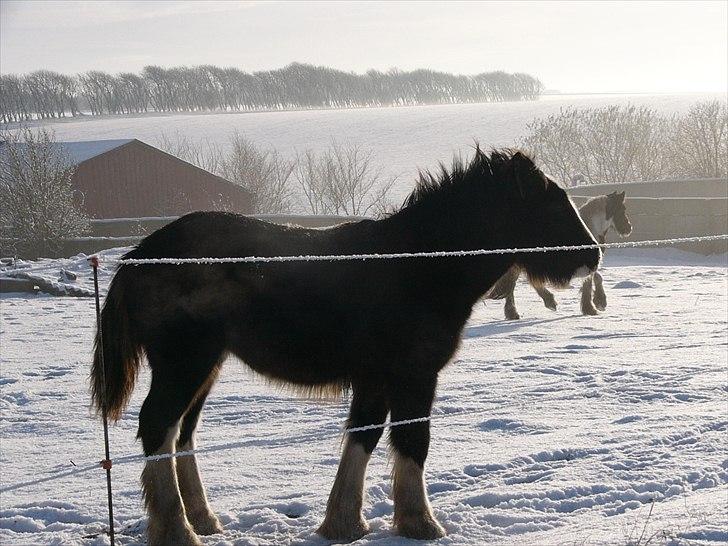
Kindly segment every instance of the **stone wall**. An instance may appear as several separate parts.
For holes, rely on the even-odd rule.
[[[567,189],[576,203],[580,205],[592,196],[606,194],[615,191],[625,191],[627,212],[633,226],[633,232],[629,239],[635,241],[681,237],[724,234],[728,233],[728,182],[724,179],[693,181],[677,181],[580,186]],[[727,241],[715,241],[704,243],[688,243],[677,246],[684,249],[708,254],[728,252]],[[618,236],[612,234],[608,241],[619,240]]]

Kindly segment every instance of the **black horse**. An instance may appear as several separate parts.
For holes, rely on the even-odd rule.
[[[350,428],[384,421],[389,414],[394,421],[430,415],[439,373],[456,351],[472,307],[511,266],[517,263],[532,278],[562,286],[576,275],[595,271],[602,257],[598,248],[579,251],[357,261],[120,266],[111,284],[102,315],[106,389],[103,385],[98,337],[92,373],[93,400],[98,409],[105,401],[110,418],[118,420],[132,391],[143,354],[152,370],[151,388],[139,414],[139,435],[146,455],[192,449],[199,415],[227,354],[236,355],[252,369],[273,380],[325,394],[351,388]],[[187,215],[145,238],[126,258],[258,256],[410,252],[591,244],[596,243],[562,188],[546,177],[522,152],[502,151],[485,154],[477,148],[473,159],[435,176],[426,173],[399,211],[381,220],[366,220],[323,230],[279,226],[230,213],[200,212]],[[142,482],[149,519],[149,544],[199,544],[196,534],[221,532],[220,523],[209,507],[194,456],[146,462]],[[428,421],[392,428],[394,524],[404,537],[433,538],[444,535],[428,504],[423,472],[431,436]],[[378,429],[348,434],[320,533],[330,539],[355,539],[369,532],[361,513],[365,468],[383,430]]]
[[[632,230],[632,225],[627,215],[625,203],[625,192],[615,192],[605,195],[596,196],[586,201],[578,210],[582,219],[591,232],[597,239],[599,243],[605,243],[607,234],[612,228],[622,237],[628,237]],[[504,312],[505,318],[509,320],[519,320],[520,316],[516,308],[514,293],[516,284],[522,270],[515,264],[504,276],[499,279],[486,295],[486,299],[505,299]],[[600,272],[596,271],[584,279],[581,290],[581,312],[586,315],[597,315],[597,310],[604,311],[607,305],[607,300],[603,285],[603,280]],[[553,293],[541,283],[535,282],[531,284],[543,301],[546,307],[555,311],[558,306]]]

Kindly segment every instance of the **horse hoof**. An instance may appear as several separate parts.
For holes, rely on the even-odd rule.
[[[544,301],[545,307],[553,311],[557,311],[557,304],[555,300],[551,299],[547,301]]]
[[[351,542],[361,538],[371,531],[367,522],[360,518],[358,522],[350,523],[340,520],[337,521],[333,518],[327,518],[316,531],[319,535],[328,540]]]
[[[201,512],[197,514],[188,515],[188,519],[197,535],[207,536],[223,532],[223,528],[218,518],[210,512]]]
[[[148,529],[148,542],[149,546],[203,546],[203,544],[194,532],[188,523],[175,527],[170,525],[165,532],[152,529]]]
[[[396,526],[399,534],[404,537],[421,540],[431,540],[444,537],[446,533],[444,529],[432,515],[428,514],[424,516],[407,516],[397,518]]]
[[[505,312],[505,316],[506,320],[518,320],[521,318],[517,311],[513,310],[506,310]]]
[[[582,314],[590,316],[594,316],[598,315],[597,309],[593,307],[591,307],[581,308]]]

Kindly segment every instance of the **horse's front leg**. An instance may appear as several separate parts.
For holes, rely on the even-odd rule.
[[[406,537],[417,539],[433,539],[443,537],[446,533],[434,516],[428,500],[424,478],[424,466],[429,447],[430,435],[430,422],[427,421],[405,425],[395,426],[390,429],[390,439],[394,457],[393,479],[394,523],[399,533]],[[436,376],[430,379],[414,378],[406,381],[392,389],[390,398],[391,416],[392,421],[406,420],[430,415],[436,387]]]
[[[603,279],[601,275],[598,271],[593,272],[594,284],[594,292],[593,301],[596,308],[600,311],[604,311],[607,306],[607,300],[603,285]]]
[[[597,315],[597,310],[594,306],[592,299],[593,295],[593,279],[592,281],[593,273],[585,278],[581,290],[581,312],[585,315]]]
[[[330,540],[342,540],[351,541],[360,538],[369,532],[369,527],[361,512],[363,503],[365,474],[369,459],[384,430],[379,428],[361,432],[349,433],[344,443],[344,448],[337,474],[328,500],[325,520],[316,532]],[[353,384],[353,397],[347,426],[351,428],[380,423],[385,420],[388,411],[384,393],[376,387]]]

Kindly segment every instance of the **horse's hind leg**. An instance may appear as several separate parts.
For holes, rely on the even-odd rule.
[[[507,320],[519,320],[520,316],[516,308],[515,304],[514,291],[512,290],[506,297],[504,308],[504,315]]]
[[[335,480],[328,501],[325,519],[317,532],[326,538],[332,540],[356,540],[369,532],[369,526],[361,515],[364,493],[364,484],[366,468],[372,452],[380,439],[383,429],[379,428],[361,432],[349,433],[346,438],[343,452]],[[355,385],[348,423],[348,428],[380,423],[386,419],[387,407],[383,393],[374,388],[367,388]]]
[[[557,310],[557,304],[555,299],[553,293],[548,290],[545,286],[535,286],[534,288],[543,301],[545,306],[549,309],[555,311]]]
[[[406,537],[418,539],[435,539],[445,535],[445,531],[433,515],[427,496],[424,478],[424,464],[428,453],[430,437],[430,422],[427,421],[392,427],[390,431],[390,440],[394,456],[393,479],[394,523],[400,534]],[[392,421],[408,420],[430,415],[431,408],[435,393],[436,379],[412,378],[411,380],[392,389],[390,400]]]
[[[581,290],[581,312],[585,315],[597,315],[597,311],[592,301],[593,293],[593,286],[592,275],[588,275],[584,280]]]
[[[603,279],[601,275],[598,271],[593,272],[594,284],[594,292],[593,301],[596,308],[601,311],[605,310],[607,306],[607,300],[603,285]]]
[[[167,342],[170,346],[163,349],[147,347],[149,363],[152,370],[152,380],[149,393],[140,410],[138,436],[142,439],[145,456],[174,453],[182,418],[218,363],[221,351],[212,349],[198,338],[194,346],[184,343],[178,338]],[[146,462],[141,478],[148,515],[148,543],[155,546],[164,545],[196,546],[201,544],[187,520],[176,474],[176,461],[171,458]]]
[[[176,458],[176,471],[181,495],[188,520],[198,535],[209,535],[222,532],[222,527],[218,519],[209,506],[204,487],[201,480],[197,463],[196,456],[194,454]],[[199,416],[213,382],[216,377],[216,372],[213,372],[192,405],[187,411],[183,419],[177,444],[177,451],[189,451],[195,449],[195,430],[199,420]]]

